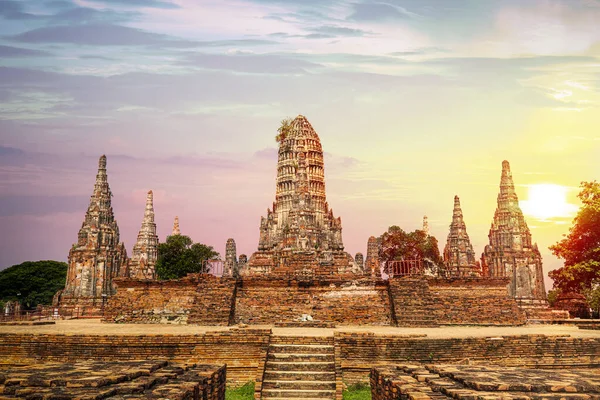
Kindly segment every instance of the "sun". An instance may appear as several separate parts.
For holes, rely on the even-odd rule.
[[[554,218],[561,218],[572,217],[577,212],[578,206],[567,202],[567,196],[568,188],[560,185],[543,183],[545,184],[536,184],[528,185],[528,200],[520,201],[519,203],[524,213],[537,219],[542,221]]]

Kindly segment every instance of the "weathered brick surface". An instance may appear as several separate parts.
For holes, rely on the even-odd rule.
[[[201,400],[225,400],[226,367],[205,365],[171,363],[166,361],[133,361],[125,362],[85,361],[72,364],[58,363],[35,363],[24,365],[14,365],[0,364],[0,395],[7,399],[17,398],[38,399],[155,399],[159,398]]]
[[[491,366],[433,365],[404,365],[375,368],[371,371],[372,400],[421,399],[455,399],[459,400],[486,399],[600,399],[600,368],[572,369],[568,371],[544,370]]]
[[[109,299],[105,311],[104,319],[108,322],[149,323],[174,323],[208,325],[228,325],[232,316],[232,308],[235,292],[235,280],[230,278],[218,278],[209,274],[190,274],[185,278],[177,280],[161,281],[122,279],[115,279],[114,283],[117,288],[117,294]]]
[[[585,365],[598,365],[600,361],[600,338],[575,338],[567,336],[525,335],[487,338],[457,338],[431,339],[426,337],[390,336],[365,333],[335,333],[335,345],[339,350],[345,382],[366,381],[370,368],[383,364],[394,364],[410,362],[462,363],[467,362],[474,364],[492,364],[510,366],[552,366],[557,367],[562,366],[571,367]]]
[[[406,277],[389,279],[391,297],[393,301],[395,316],[399,326],[471,325],[519,325],[525,323],[525,316],[519,309],[514,299],[509,298],[506,287],[508,279],[461,278],[451,279],[427,279],[423,277]]]
[[[235,322],[241,322],[249,324],[260,324],[291,323],[299,320],[303,314],[310,315],[316,321],[331,322],[342,325],[391,325],[391,316],[388,290],[386,282],[381,280],[361,279],[355,281],[338,279],[318,279],[307,281],[271,278],[252,278],[246,277],[241,281],[237,291],[235,310]]]
[[[211,332],[195,335],[158,335],[124,336],[50,335],[6,334],[0,335],[0,360],[7,363],[18,363],[36,360],[62,362],[72,362],[84,360],[161,360],[166,359],[181,362],[190,362],[202,364],[226,364],[228,380],[237,384],[242,384],[255,379],[257,375],[257,367],[264,364],[269,341],[270,329],[233,329],[226,332]]]

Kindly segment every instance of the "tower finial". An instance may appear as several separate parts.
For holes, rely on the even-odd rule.
[[[428,222],[428,218],[425,214],[425,216],[423,216],[423,225],[422,230],[427,234],[425,235],[429,235],[429,227]]]
[[[106,155],[102,155],[99,159],[99,169],[106,169],[107,159]]]
[[[172,235],[179,235],[181,234],[179,224],[179,220],[178,216],[175,216],[173,228],[172,233]]]

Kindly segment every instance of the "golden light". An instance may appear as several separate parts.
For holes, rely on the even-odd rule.
[[[528,200],[520,201],[519,203],[524,213],[539,220],[546,220],[559,217],[565,218],[574,216],[578,209],[578,206],[567,202],[567,196],[568,188],[560,185],[552,184],[531,184],[528,190]]]

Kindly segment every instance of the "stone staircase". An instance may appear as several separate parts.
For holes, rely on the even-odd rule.
[[[438,326],[437,320],[433,311],[435,310],[434,303],[427,282],[423,279],[395,278],[390,281],[390,292],[393,300],[396,319],[398,326],[413,327],[433,327]]]
[[[287,399],[297,400],[299,399],[312,400],[335,399],[336,383],[334,343],[333,337],[308,337],[272,336],[268,352],[262,387],[262,399],[280,400]]]

